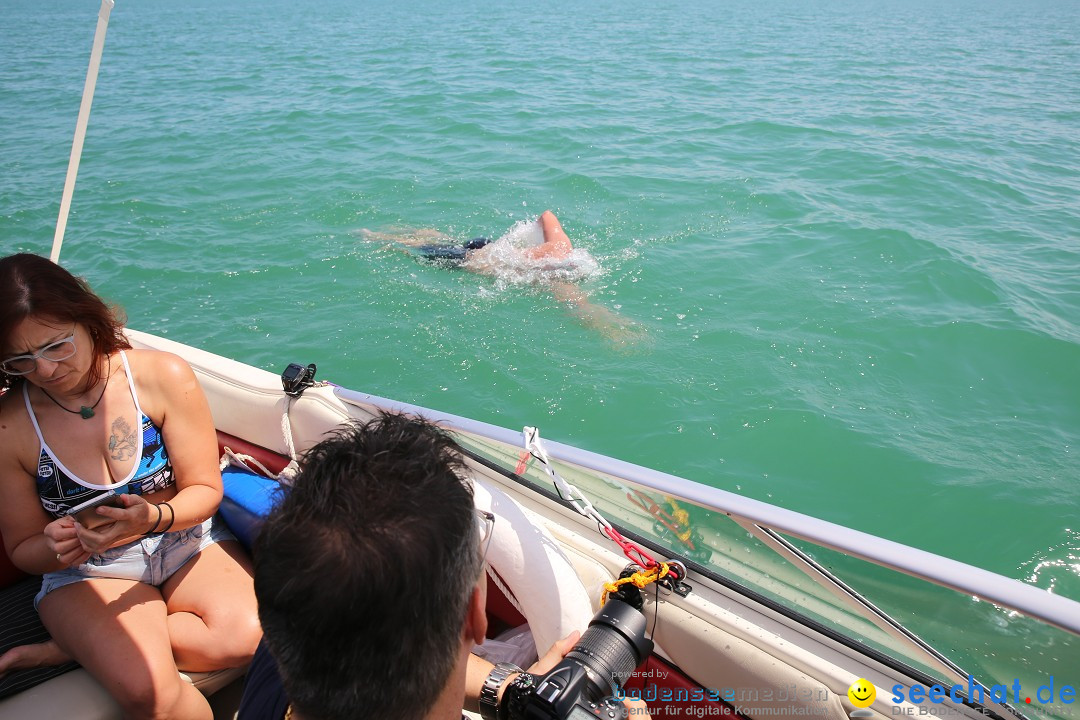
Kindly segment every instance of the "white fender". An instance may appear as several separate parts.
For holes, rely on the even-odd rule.
[[[475,506],[497,516],[486,560],[513,595],[511,599],[527,619],[538,654],[542,656],[558,640],[577,630],[583,632],[594,614],[585,588],[567,557],[547,530],[530,518],[524,508],[498,488],[477,481],[474,486]]]

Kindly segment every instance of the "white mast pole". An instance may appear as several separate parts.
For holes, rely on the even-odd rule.
[[[72,147],[50,259],[54,262],[58,261],[65,231],[78,170],[100,63],[109,18],[115,0],[102,0],[85,84]]]

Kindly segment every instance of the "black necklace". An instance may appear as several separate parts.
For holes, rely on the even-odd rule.
[[[109,360],[108,372],[104,386],[97,400],[93,405],[89,406],[82,405],[78,411],[68,409],[58,401],[50,395],[42,388],[40,388],[44,395],[63,410],[70,413],[80,415],[82,419],[86,420],[92,418],[95,414],[94,410],[100,403],[107,388],[111,375],[111,356]]]

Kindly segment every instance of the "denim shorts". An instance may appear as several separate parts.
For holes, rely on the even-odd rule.
[[[92,556],[83,564],[43,575],[41,588],[34,600],[35,609],[49,592],[69,584],[97,578],[125,579],[159,586],[204,548],[220,542],[236,539],[220,517],[216,515],[201,524],[181,530],[143,538]]]

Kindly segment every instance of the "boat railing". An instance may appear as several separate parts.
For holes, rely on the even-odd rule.
[[[602,473],[623,478],[645,488],[732,516],[738,520],[783,533],[985,600],[1063,629],[1080,636],[1080,603],[1006,577],[948,558],[717,488],[546,439],[545,444],[550,457]],[[339,388],[336,394],[342,399],[418,413],[447,427],[513,446],[522,447],[521,432],[360,392]]]
[[[1057,666],[1080,658],[1080,602],[971,565],[721,489],[546,439],[543,445],[553,465],[582,490],[595,493],[597,506],[677,554],[688,549],[670,532],[652,533],[646,512],[627,515],[627,487],[664,498],[664,503],[690,507],[706,545],[715,550],[710,560],[688,553],[687,564],[735,578],[753,594],[796,609],[796,615],[856,639],[852,646],[902,658],[901,666],[949,685],[967,685],[972,675],[987,691],[994,678],[1043,677]],[[524,447],[523,432],[339,387],[334,392],[346,403],[420,414],[474,441],[473,447],[513,473],[550,490],[551,484],[541,471],[514,473]],[[981,630],[981,653],[956,651],[951,633]],[[990,701],[982,704],[1001,715],[1005,710],[1023,716],[1014,706]],[[1053,648],[1055,655],[1038,660],[1038,648]],[[751,555],[753,561],[739,562],[741,551]],[[812,589],[796,578],[812,579]],[[937,651],[936,646],[949,648],[949,654]]]

